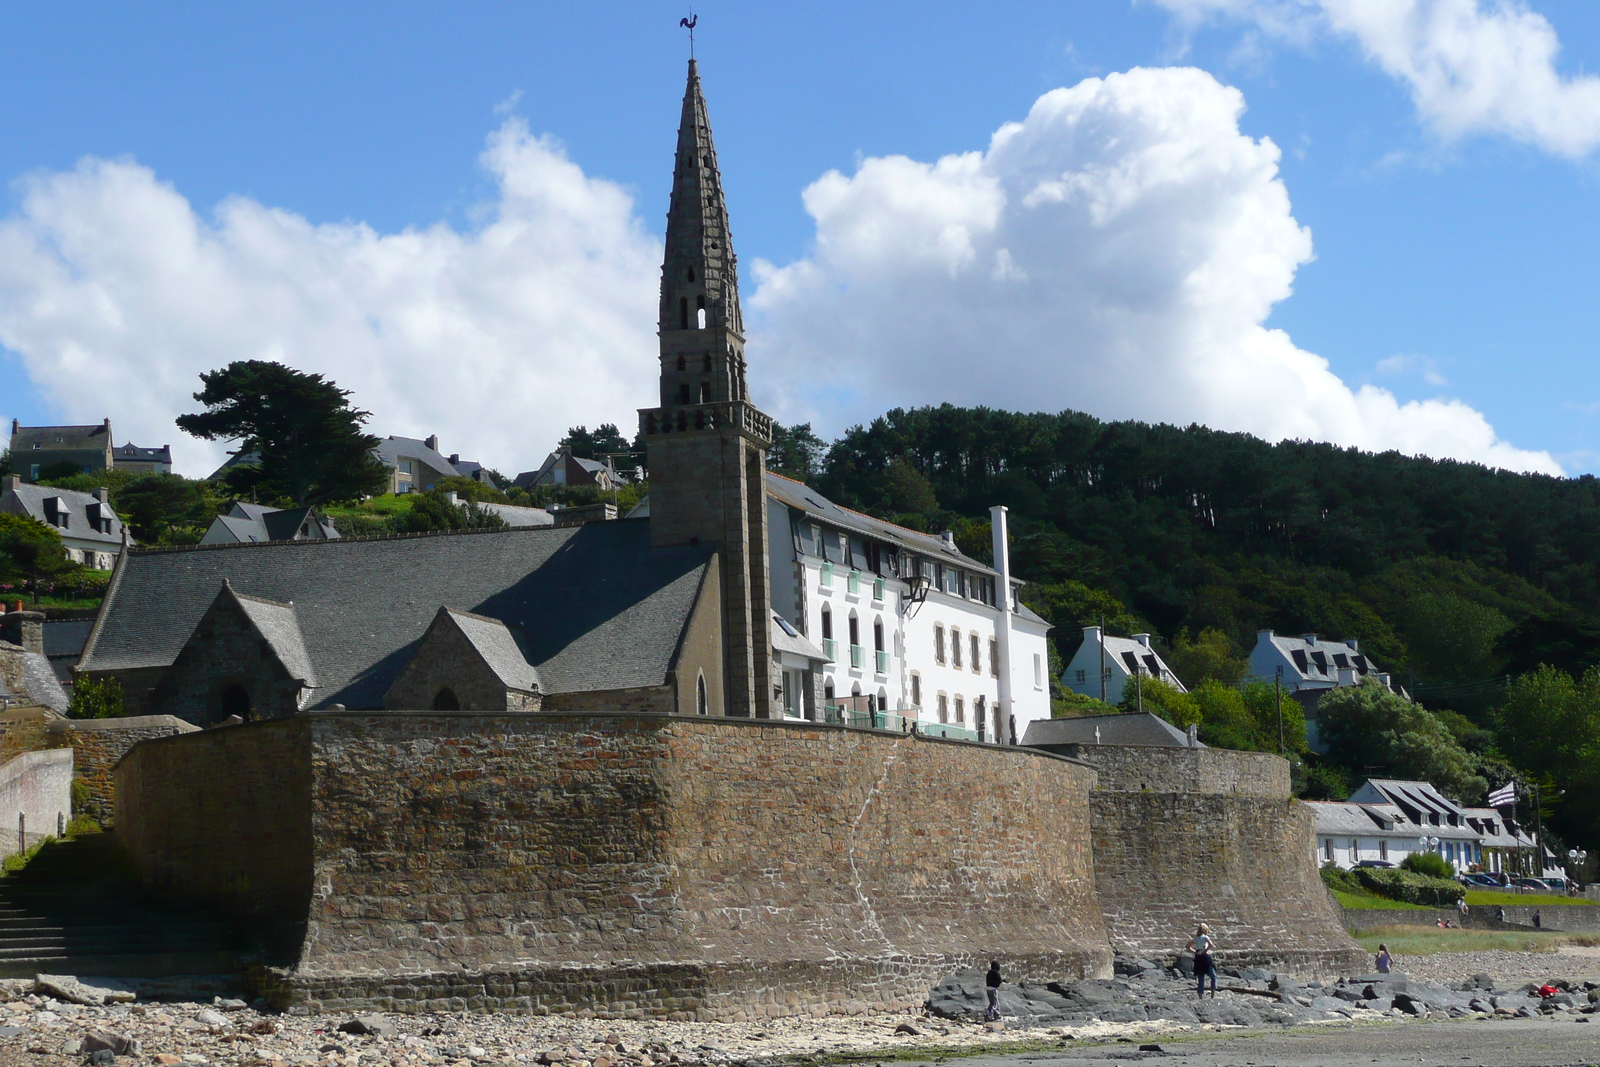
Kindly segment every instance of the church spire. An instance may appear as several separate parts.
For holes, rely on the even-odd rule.
[[[661,405],[668,406],[746,400],[743,323],[737,287],[737,261],[733,251],[721,178],[696,62],[691,58],[682,107],[666,233],[659,320],[661,344]]]

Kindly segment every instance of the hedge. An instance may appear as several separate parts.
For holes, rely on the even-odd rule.
[[[1466,895],[1464,886],[1454,880],[1431,877],[1395,868],[1357,868],[1352,873],[1361,885],[1379,895],[1406,903],[1430,906],[1453,906]]]

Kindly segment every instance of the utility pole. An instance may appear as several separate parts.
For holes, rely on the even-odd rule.
[[[1137,711],[1142,713],[1143,709],[1142,704],[1142,679],[1143,671],[1135,671],[1136,695],[1136,703]]]
[[[1105,620],[1102,613],[1099,620],[1099,645],[1100,699],[1103,704],[1106,700],[1106,677],[1107,673],[1105,659]]]
[[[1537,866],[1531,877],[1542,878],[1544,870],[1544,851],[1542,832],[1542,814],[1540,800],[1539,786],[1536,781],[1533,785],[1535,828],[1535,838],[1537,858]]]
[[[1276,668],[1275,681],[1275,689],[1278,735],[1278,753],[1280,757],[1284,755],[1284,740],[1282,710],[1282,666],[1280,665]]]

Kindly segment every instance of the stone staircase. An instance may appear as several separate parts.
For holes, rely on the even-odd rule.
[[[110,832],[46,843],[23,870],[0,877],[0,977],[31,977],[39,973],[148,978],[181,975],[233,974],[239,970],[250,956],[248,945],[232,925],[202,912],[163,901],[141,888],[131,862]]]

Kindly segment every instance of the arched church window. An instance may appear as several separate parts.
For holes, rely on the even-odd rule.
[[[692,266],[687,269],[687,278],[688,282],[693,283],[695,280],[695,275]]]
[[[249,692],[244,685],[234,682],[224,687],[219,695],[218,710],[215,721],[221,721],[231,716],[237,716],[244,721],[250,721],[253,717],[252,701]]]
[[[698,676],[697,683],[696,705],[698,715],[709,715],[709,703],[707,686],[704,674],[702,671]]]
[[[687,405],[691,403],[690,387],[688,383],[681,383],[679,391],[679,404]]]
[[[688,329],[689,318],[687,297],[680,298],[679,304],[680,320],[680,329]]]
[[[707,313],[703,295],[697,298],[697,328],[701,329],[705,329],[707,325]]]
[[[452,689],[447,686],[439,689],[435,695],[432,704],[432,710],[445,711],[451,711],[460,710],[460,701]]]

